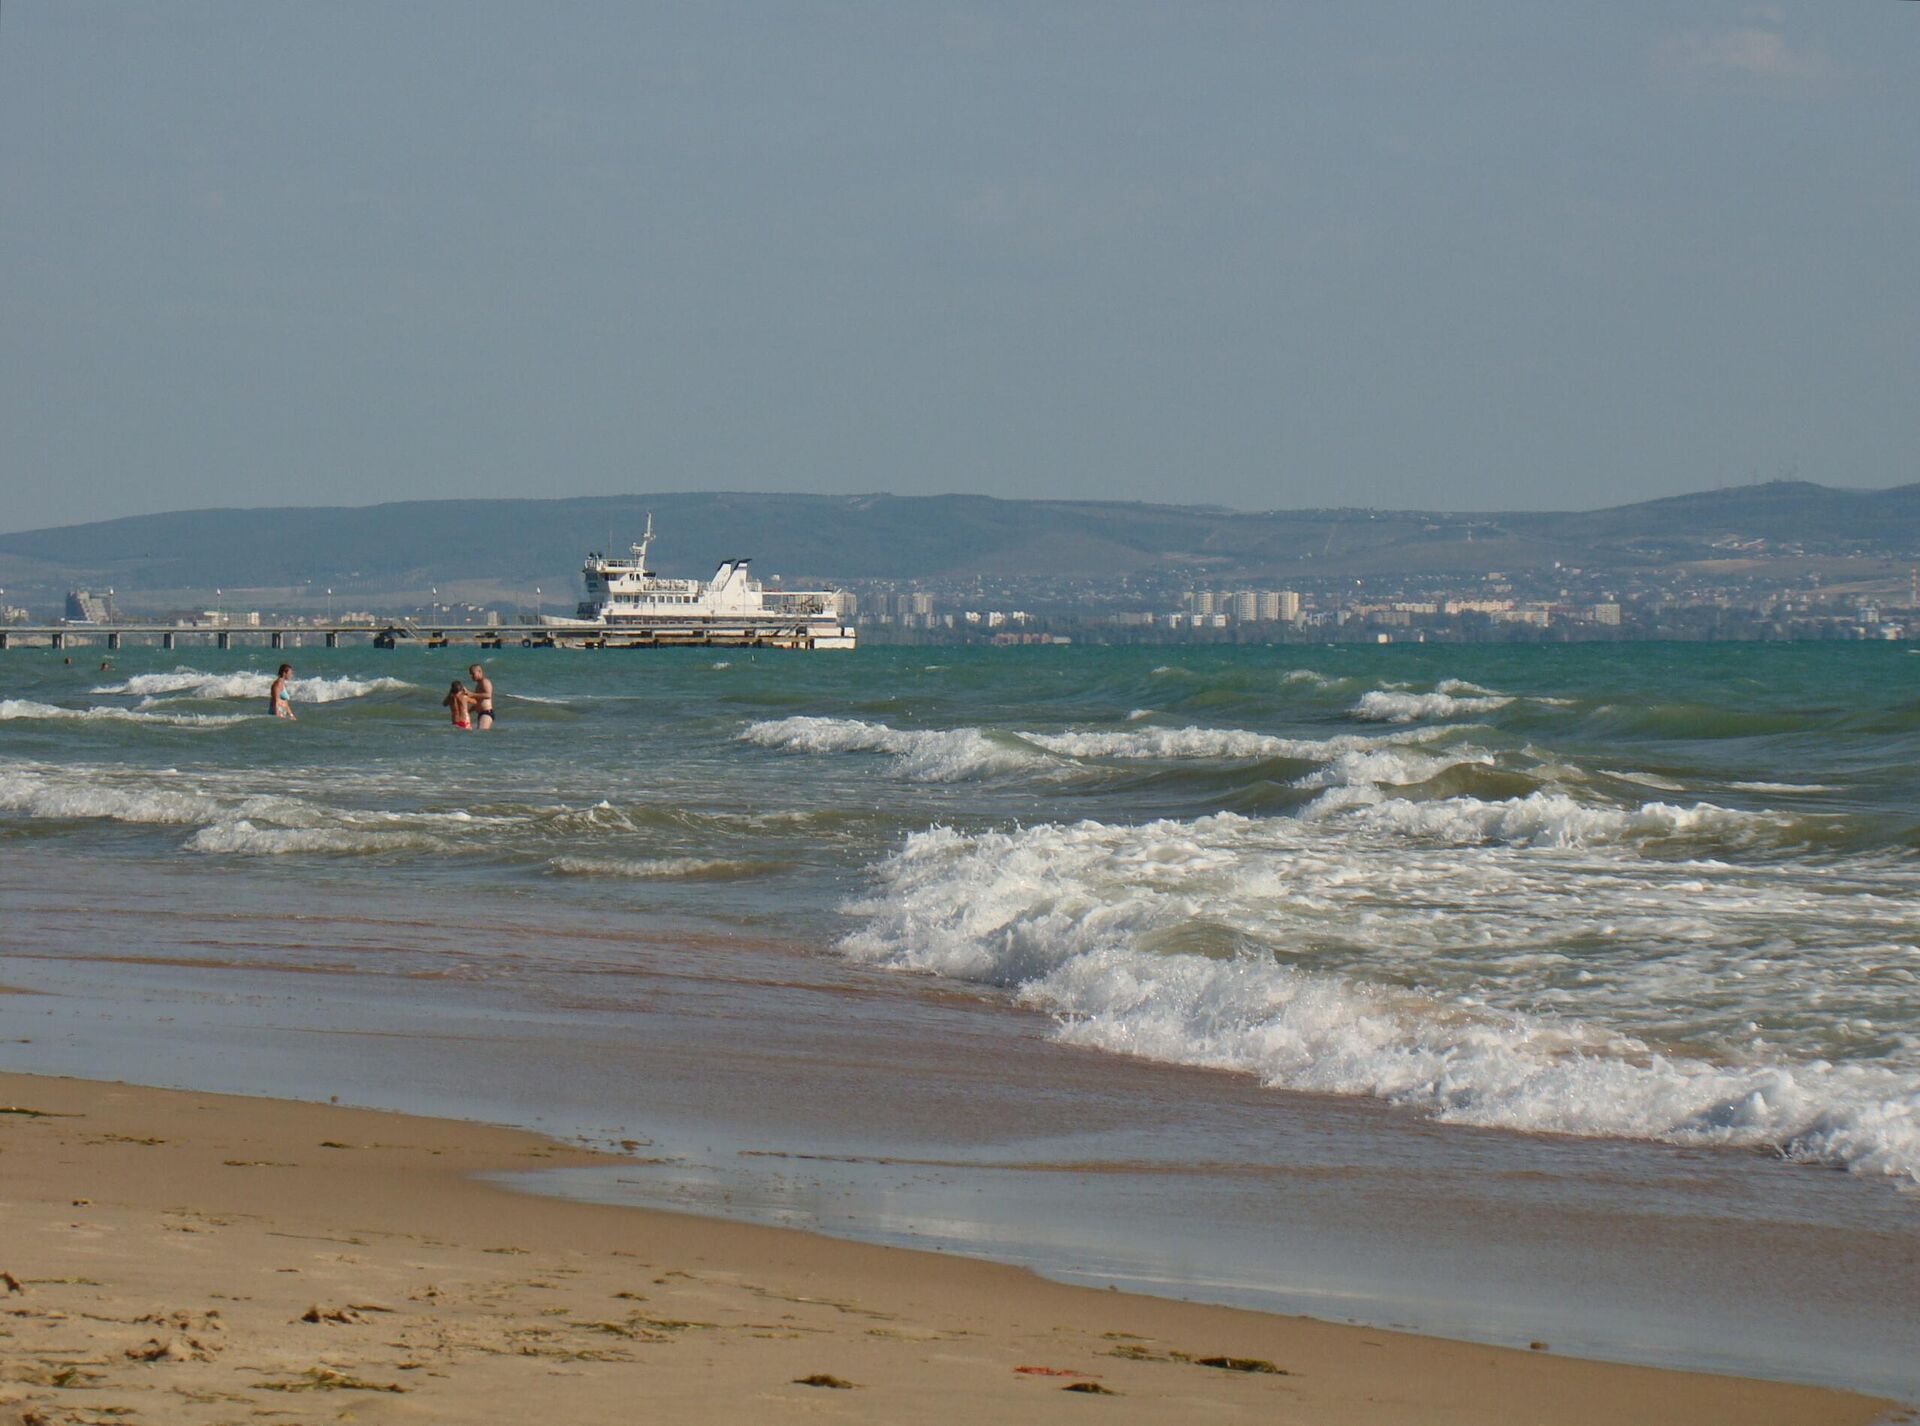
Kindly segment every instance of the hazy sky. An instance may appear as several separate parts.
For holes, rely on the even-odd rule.
[[[1248,506],[1586,507],[1797,471],[1831,485],[1884,486],[1920,476],[1920,4],[1601,3],[905,4],[109,4],[5,0],[0,34],[0,529],[184,507],[716,488],[1113,497]]]

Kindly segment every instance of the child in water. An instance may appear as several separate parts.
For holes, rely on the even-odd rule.
[[[476,699],[466,688],[462,681],[454,680],[442,705],[450,710],[452,726],[458,730],[472,730],[472,712]]]

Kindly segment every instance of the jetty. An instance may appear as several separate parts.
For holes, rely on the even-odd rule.
[[[584,649],[706,647],[812,649],[819,628],[803,616],[784,621],[747,626],[694,618],[679,624],[657,621],[641,628],[548,623],[458,624],[403,620],[381,622],[252,624],[71,623],[48,625],[0,625],[0,650],[44,649],[154,647],[173,650],[187,645],[224,650],[245,646],[279,649],[310,647],[340,648],[344,641],[388,650],[406,646],[434,649],[460,645],[492,650],[507,647]]]

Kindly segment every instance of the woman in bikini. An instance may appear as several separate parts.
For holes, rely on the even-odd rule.
[[[282,664],[270,686],[269,697],[270,714],[280,719],[298,721],[291,707],[287,692],[287,687],[293,672],[291,665]]]
[[[471,714],[476,700],[460,680],[454,680],[442,705],[450,710],[452,726],[458,730],[472,730]]]

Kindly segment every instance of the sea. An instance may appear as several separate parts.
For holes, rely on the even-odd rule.
[[[1599,1355],[1920,1393],[1920,650],[1897,644],[1581,644],[1548,646],[886,647],[839,653],[505,649],[484,655],[498,691],[495,731],[456,732],[439,702],[473,649],[131,649],[0,652],[0,1068],[321,1099],[524,1124],[616,1148],[620,1168],[527,1178],[523,1186],[1002,1258],[1073,1280]],[[264,716],[272,666],[292,660],[294,723]]]

